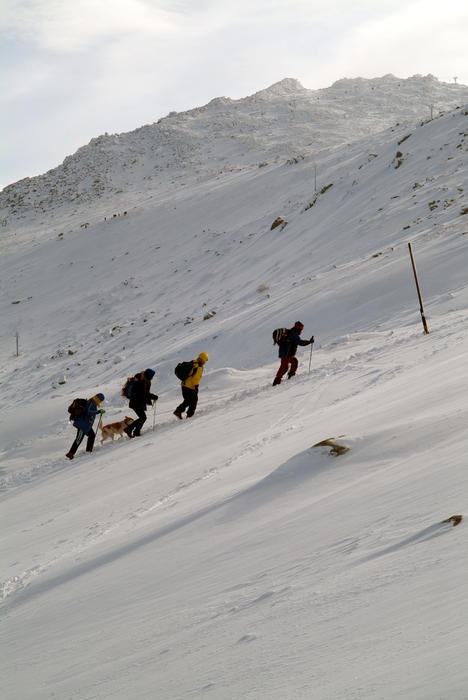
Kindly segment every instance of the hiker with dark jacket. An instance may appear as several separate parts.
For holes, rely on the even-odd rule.
[[[101,403],[105,398],[102,393],[98,393],[86,402],[83,408],[81,415],[76,418],[72,425],[78,430],[77,435],[69,451],[66,455],[72,461],[76,452],[84,437],[87,436],[86,453],[92,453],[96,435],[92,427],[97,415],[105,413],[105,410],[100,408]]]
[[[205,352],[201,352],[196,360],[192,360],[192,369],[187,379],[181,382],[183,401],[176,409],[173,413],[180,419],[184,418],[182,415],[186,409],[188,418],[194,415],[198,401],[198,391],[203,372],[203,366],[209,360],[209,355]]]
[[[146,411],[147,405],[152,405],[153,401],[158,400],[158,396],[150,392],[151,386],[151,381],[155,374],[155,370],[147,369],[133,376],[135,380],[133,390],[129,402],[129,407],[137,414],[138,418],[123,431],[131,438],[140,436],[142,428],[147,419]]]
[[[285,342],[279,345],[278,355],[281,360],[280,366],[273,382],[273,386],[279,385],[285,373],[288,371],[288,380],[295,375],[298,367],[298,361],[296,357],[297,345],[306,346],[314,342],[313,335],[310,340],[303,340],[300,338],[304,325],[298,320],[293,328],[289,329]]]

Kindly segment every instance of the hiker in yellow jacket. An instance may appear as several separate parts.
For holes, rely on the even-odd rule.
[[[209,355],[205,352],[201,352],[196,360],[192,360],[192,369],[187,379],[181,382],[183,401],[176,409],[173,413],[181,420],[184,412],[187,408],[187,418],[192,417],[195,412],[198,400],[198,390],[202,377],[204,364],[208,361]]]

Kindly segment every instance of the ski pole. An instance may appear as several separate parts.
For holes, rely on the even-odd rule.
[[[155,429],[155,425],[156,409],[156,400],[154,400],[153,403],[154,410],[153,411],[153,433]]]
[[[312,356],[313,342],[309,345],[311,345],[310,353],[309,366],[309,372],[310,374],[311,366]]]

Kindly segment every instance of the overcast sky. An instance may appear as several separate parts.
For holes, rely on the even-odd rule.
[[[390,72],[400,78],[430,73],[443,80],[468,84],[468,0],[2,0],[1,18],[3,155],[0,176],[0,188],[25,176],[38,175],[60,164],[65,157],[103,132],[124,132],[155,121],[173,111],[181,111],[202,105],[219,95],[238,99],[265,88],[286,77],[298,79],[307,89],[329,87],[336,79],[359,77],[373,78]]]

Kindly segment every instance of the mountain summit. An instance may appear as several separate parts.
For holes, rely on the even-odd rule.
[[[432,76],[414,76],[405,80],[388,75],[373,79],[342,79],[326,89],[308,91],[297,80],[288,78],[243,99],[216,98],[203,107],[180,113],[172,112],[164,118],[128,133],[98,136],[44,175],[25,179],[6,187],[0,195],[1,220],[12,221],[19,216],[29,218],[35,214],[73,202],[77,207],[103,197],[110,198],[128,190],[155,194],[168,184],[178,187],[199,180],[271,165],[307,156],[322,160],[326,149],[361,138],[396,124],[408,127],[468,102],[468,87],[440,82]]]

